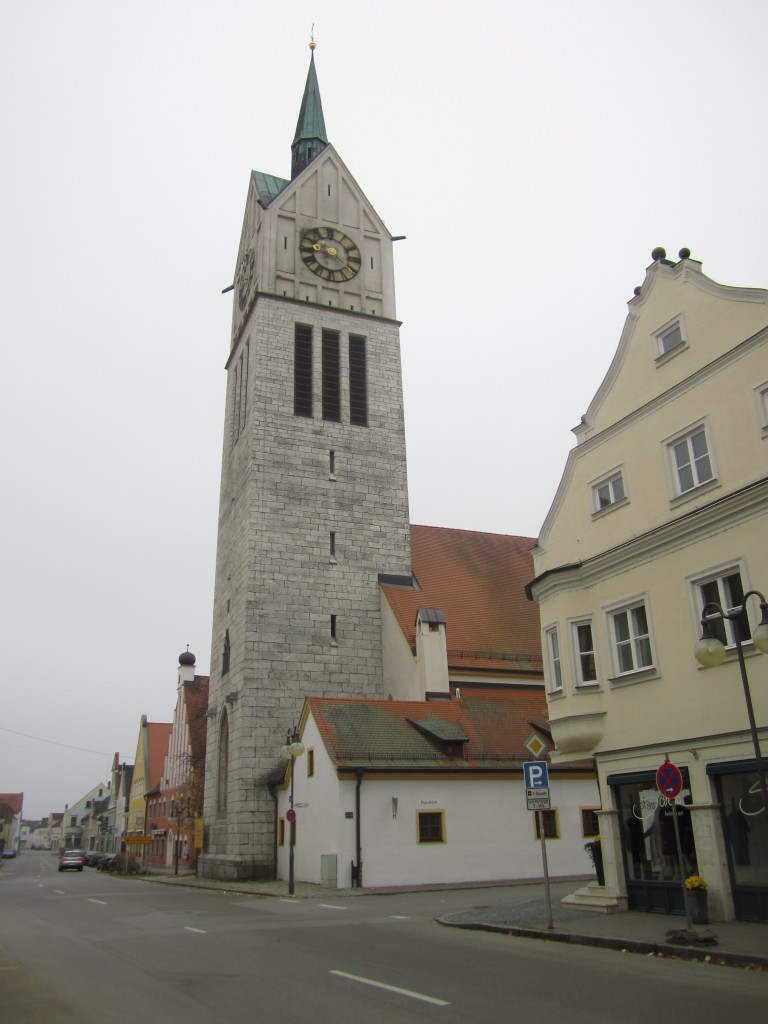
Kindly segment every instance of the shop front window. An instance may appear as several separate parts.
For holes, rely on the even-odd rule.
[[[738,885],[768,887],[768,818],[760,796],[759,779],[756,771],[720,775],[719,785],[724,818],[724,828],[734,883]]]
[[[690,812],[687,806],[691,801],[690,791],[685,787],[675,802],[659,794],[652,780],[627,783],[616,786],[620,812],[622,847],[627,879],[638,881],[681,881],[681,866],[677,848],[674,815],[676,816],[682,856],[682,878],[698,872],[694,837]]]

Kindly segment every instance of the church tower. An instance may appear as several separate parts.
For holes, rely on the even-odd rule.
[[[392,236],[327,138],[312,45],[311,59],[292,149],[291,180],[256,171],[251,173],[236,269],[224,432],[212,637],[206,774],[204,874],[213,878],[261,877],[273,868],[275,804],[268,787],[288,731],[297,723],[305,695],[383,698],[380,581],[411,583],[406,461],[398,324],[395,307]]]

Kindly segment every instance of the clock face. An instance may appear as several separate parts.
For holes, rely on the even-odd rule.
[[[322,227],[316,227],[305,232],[300,244],[300,253],[303,261],[312,272],[328,281],[339,282],[348,281],[357,274],[361,266],[361,254],[355,242],[345,234],[337,229]]]

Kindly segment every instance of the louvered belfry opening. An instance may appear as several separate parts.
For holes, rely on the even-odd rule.
[[[339,422],[341,418],[340,387],[340,353],[339,332],[323,329],[322,334],[322,419]]]
[[[349,342],[349,385],[350,423],[354,425],[368,426],[366,340],[363,336],[350,335]]]
[[[294,415],[311,417],[313,412],[312,363],[312,327],[298,324],[295,327],[294,361]]]

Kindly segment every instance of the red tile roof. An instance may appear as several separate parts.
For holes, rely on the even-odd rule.
[[[507,673],[542,674],[542,667],[538,605],[527,600],[524,587],[535,575],[530,551],[536,542],[535,538],[494,534],[463,530],[411,525],[412,568],[421,590],[382,585],[382,590],[411,649],[415,649],[415,619],[419,607],[439,608],[445,616],[449,668],[495,670]]]
[[[208,705],[209,677],[195,675],[194,680],[185,682],[183,691],[186,710],[186,719],[189,730],[192,758],[204,757],[206,748],[207,736],[207,719],[206,714]]]
[[[0,793],[0,805],[5,805],[11,811],[13,815],[18,814],[22,811],[23,799],[23,793]]]
[[[471,689],[465,698],[427,701],[381,701],[310,697],[306,701],[331,759],[337,767],[461,770],[486,770],[519,768],[522,762],[534,759],[524,744],[534,732],[551,749],[552,743],[548,730],[546,697],[540,689],[516,686],[512,688]]]
[[[148,723],[146,725],[146,740],[147,744],[146,761],[148,768],[148,777],[145,781],[145,785],[148,791],[158,785],[162,774],[165,757],[168,751],[169,740],[172,728],[172,723]]]

